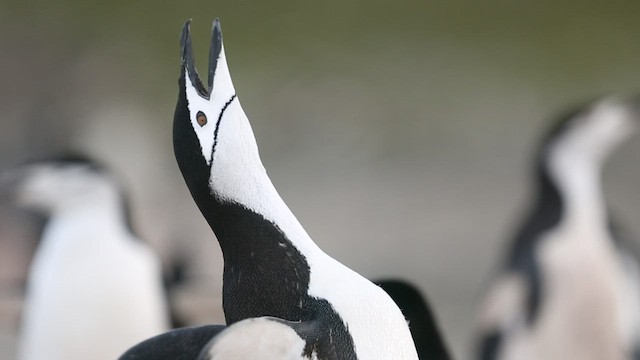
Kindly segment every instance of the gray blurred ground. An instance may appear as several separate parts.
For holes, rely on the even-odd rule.
[[[191,285],[175,296],[192,322],[221,322],[219,303],[221,259],[217,243],[190,198],[176,167],[171,145],[171,127],[179,69],[179,32],[183,21],[193,17],[192,31],[201,73],[205,72],[211,19],[221,17],[227,56],[241,102],[252,123],[266,168],[283,197],[318,244],[334,257],[370,278],[401,277],[419,284],[431,299],[451,347],[459,358],[469,355],[475,310],[528,195],[528,161],[542,129],[563,108],[608,92],[640,90],[640,4],[564,2],[560,5],[513,1],[412,2],[350,1],[319,3],[288,1],[210,1],[160,2],[4,1],[0,6],[0,166],[70,148],[82,149],[110,164],[132,192],[135,220],[142,236],[152,243],[168,264],[176,255],[189,257]],[[22,293],[20,286],[36,232],[31,219],[5,205],[0,214],[0,357],[11,359]],[[634,140],[619,151],[606,168],[605,183],[608,199],[631,234],[640,240],[639,141]]]

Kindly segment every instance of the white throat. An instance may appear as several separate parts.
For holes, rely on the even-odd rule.
[[[62,226],[68,231],[77,233],[92,234],[101,233],[118,234],[122,234],[129,231],[126,225],[127,221],[124,211],[121,197],[117,190],[112,188],[104,188],[86,195],[81,198],[66,202],[62,205],[56,207],[51,214],[51,218],[50,225],[55,227]],[[103,238],[100,235],[97,239]]]
[[[607,212],[601,186],[601,161],[592,161],[579,156],[572,156],[572,154],[563,153],[553,156],[549,163],[549,170],[552,177],[559,189],[564,205],[565,221],[577,221],[581,226],[595,226],[599,228],[606,226],[607,218]]]

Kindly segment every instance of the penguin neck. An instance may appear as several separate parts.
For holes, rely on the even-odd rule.
[[[233,177],[230,171],[217,176],[213,169],[206,198],[200,198],[198,205],[217,237],[224,257],[223,290],[223,306],[228,324],[247,318],[267,315],[294,321],[307,321],[313,318],[314,311],[308,295],[312,274],[317,274],[318,268],[312,266],[327,257],[310,238],[274,188],[261,165],[243,173],[242,177]]]
[[[297,250],[308,257],[323,254],[322,250],[312,240],[274,187],[259,159],[256,154],[257,159],[250,169],[245,168],[240,173],[218,175],[212,167],[210,183],[210,191],[215,203],[217,204],[215,213],[219,217],[226,217],[242,208],[242,212],[255,214],[256,219],[261,218],[278,232],[282,234]],[[214,232],[218,233],[218,229],[224,228],[228,231],[239,232],[245,232],[250,224],[245,224],[234,229],[225,224],[221,223],[214,218],[209,222]],[[224,237],[219,239],[223,252],[230,247],[238,247],[237,243],[228,243]],[[271,239],[264,240],[279,242],[281,237]]]
[[[601,229],[606,228],[607,218],[607,213],[601,185],[601,173],[602,161],[598,159],[589,159],[584,157],[567,154],[558,154],[549,161],[549,169],[551,176],[556,184],[561,195],[565,208],[564,220],[570,224],[588,228],[594,227]]]

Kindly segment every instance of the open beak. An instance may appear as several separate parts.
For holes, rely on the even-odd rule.
[[[213,83],[218,62],[223,46],[221,28],[219,18],[213,21],[210,45],[207,88],[205,87],[198,74],[195,64],[192,47],[192,43],[190,35],[190,27],[191,19],[184,24],[181,34],[181,58],[183,70],[187,72],[191,82],[197,90],[200,96],[209,100],[211,94]]]

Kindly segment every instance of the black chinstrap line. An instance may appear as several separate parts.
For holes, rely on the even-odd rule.
[[[226,110],[231,103],[236,99],[237,95],[238,94],[235,94],[231,96],[231,97],[225,104],[220,112],[220,113],[216,122],[216,124],[214,132],[214,141],[213,146],[212,146],[210,167],[213,162],[213,158],[217,144],[218,138],[219,127],[221,122],[221,120]]]

